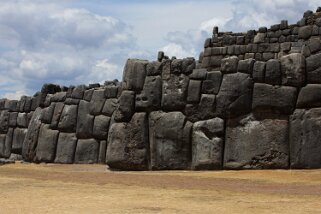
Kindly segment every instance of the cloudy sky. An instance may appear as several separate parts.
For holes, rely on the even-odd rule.
[[[302,17],[303,12],[309,9],[314,10],[321,5],[320,0],[154,0],[76,0],[0,0],[0,97],[6,97],[17,100],[22,94],[33,95],[45,83],[49,82],[67,86],[98,82],[102,83],[106,80],[121,79],[123,67],[127,58],[138,58],[154,60],[159,50],[163,50],[168,56],[176,56],[180,58],[189,56],[198,57],[205,39],[210,36],[213,26],[218,25],[221,31],[231,31],[238,32],[278,23],[283,19],[288,19],[290,23],[294,23]]]

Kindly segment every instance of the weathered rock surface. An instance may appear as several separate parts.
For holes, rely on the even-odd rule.
[[[77,114],[78,106],[76,105],[65,105],[62,112],[58,125],[58,129],[61,131],[66,132],[75,132],[76,130],[77,118]]]
[[[22,153],[22,150],[23,142],[25,138],[27,131],[27,129],[21,128],[15,128],[13,134],[12,146],[11,150],[13,153],[20,154]]]
[[[135,113],[132,118],[128,123],[116,123],[112,124],[109,130],[108,137],[108,145],[107,149],[106,162],[109,167],[113,169],[130,170],[147,170],[149,167],[149,156],[148,133],[148,122],[146,113]]]
[[[118,108],[115,110],[114,115],[115,113],[114,119],[118,122],[125,122],[129,121],[134,113],[135,109],[135,93],[132,91],[123,91],[119,99],[119,103]]]
[[[302,54],[296,53],[291,54],[286,56],[283,56],[280,61],[281,63],[282,81],[282,85],[285,85],[299,87],[303,86],[305,84],[306,76],[305,68],[306,68],[305,58]]]
[[[144,60],[128,59],[124,69],[123,76],[123,86],[125,90],[141,91],[143,88],[144,83],[146,75],[146,69],[147,61]]]
[[[77,138],[82,139],[87,139],[92,137],[93,130],[94,116],[90,115],[90,103],[82,100],[79,104],[78,111],[77,121],[76,134]]]
[[[297,104],[297,108],[308,108],[321,107],[321,85],[317,84],[308,84],[300,90],[300,92],[298,96]]]
[[[192,136],[192,169],[198,169],[196,170],[205,169],[221,169],[222,167],[223,154],[224,130],[224,121],[219,118],[215,118],[205,121],[201,121],[194,123],[193,127]]]
[[[233,74],[228,74],[223,76],[221,88],[216,98],[216,110],[217,114],[223,117],[238,116],[247,113],[251,111],[251,106],[252,94],[253,82],[248,74],[238,73]]]
[[[93,132],[93,136],[97,139],[103,140],[107,140],[108,131],[110,122],[110,117],[102,115],[99,115],[94,118]]]
[[[56,154],[54,162],[57,163],[62,163],[69,164],[73,163],[74,159],[75,149],[76,151],[77,139],[75,133],[59,133],[59,137],[58,137]]]
[[[151,155],[151,168],[160,170],[169,169],[189,169],[191,161],[190,152],[191,145],[190,138],[191,133],[192,123],[188,122],[185,117],[181,112],[171,112],[167,113],[159,111],[155,112],[151,112],[149,118],[149,136]]]
[[[321,168],[321,146],[320,142],[321,134],[321,108],[309,109],[311,110],[298,109],[294,113],[290,118],[290,150],[291,158],[290,162],[291,164],[291,168]]]
[[[56,130],[51,130],[48,125],[46,125],[42,124],[39,133],[38,143],[36,151],[35,161],[38,162],[45,162],[49,163],[54,161],[56,153],[56,149],[58,136],[59,132]]]
[[[186,99],[188,86],[188,82],[189,78],[182,74],[178,76],[176,75],[171,75],[169,80],[164,80],[163,82],[162,95],[162,100],[161,104],[162,108],[167,110],[170,111],[180,110],[184,108],[186,103]]]
[[[93,139],[79,139],[77,143],[77,145],[75,155],[75,163],[82,164],[90,164],[97,163],[98,159],[99,146],[99,142],[97,140]]]
[[[253,102],[252,107],[255,112],[268,112],[284,114],[292,114],[295,108],[296,102],[297,92],[296,88],[288,86],[275,86],[259,83],[255,83],[254,87],[253,96]]]
[[[310,56],[311,57],[306,58],[307,81],[309,83],[321,83],[321,62],[320,57],[321,59],[321,53]]]
[[[162,84],[161,77],[159,76],[147,76],[145,80],[145,83],[143,89],[140,93],[136,95],[136,104],[135,106],[138,111],[150,111],[159,109],[161,105],[162,88]]]
[[[288,168],[289,162],[288,128],[288,119],[268,119],[258,120],[251,114],[241,118],[227,120],[226,139],[224,153],[224,168],[227,169],[273,169],[273,168],[277,169]]]

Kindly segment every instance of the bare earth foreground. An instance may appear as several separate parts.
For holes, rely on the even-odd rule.
[[[42,213],[139,213],[292,213],[321,213],[321,170],[284,171],[280,170],[270,171],[238,171],[196,172],[184,171],[142,172],[114,172],[106,170],[104,165],[46,165],[23,164],[16,164],[0,166],[0,214],[15,213]]]

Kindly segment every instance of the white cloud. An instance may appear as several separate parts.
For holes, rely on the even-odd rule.
[[[93,82],[103,82],[107,80],[121,77],[122,68],[117,65],[120,61],[125,62],[129,52],[133,50],[136,46],[135,39],[131,33],[130,27],[118,19],[108,16],[98,15],[87,10],[75,8],[66,8],[57,4],[46,3],[45,1],[15,1],[1,1],[0,14],[0,75],[6,77],[7,81],[20,86],[18,90],[17,87],[11,87],[11,91],[2,87],[0,90],[0,96],[17,96],[22,93],[31,94],[40,89],[42,84],[46,82],[51,82],[64,85],[87,84]]]

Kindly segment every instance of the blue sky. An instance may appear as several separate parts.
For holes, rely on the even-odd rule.
[[[93,0],[89,1],[81,0],[52,1],[48,0],[0,0],[0,97],[6,97],[17,100],[21,95],[33,95],[45,83],[49,82],[68,86],[98,82],[102,83],[106,80],[121,79],[123,68],[127,58],[139,58],[151,60],[155,59],[159,50],[163,50],[168,56],[176,56],[180,58],[189,56],[198,57],[205,40],[211,33],[213,26],[218,25],[221,31],[229,31],[240,32],[277,23],[286,18],[290,23],[294,23],[302,17],[303,12],[309,9],[314,10],[321,5],[320,0],[244,0],[240,1],[232,0],[165,0],[159,1],[135,0]]]

